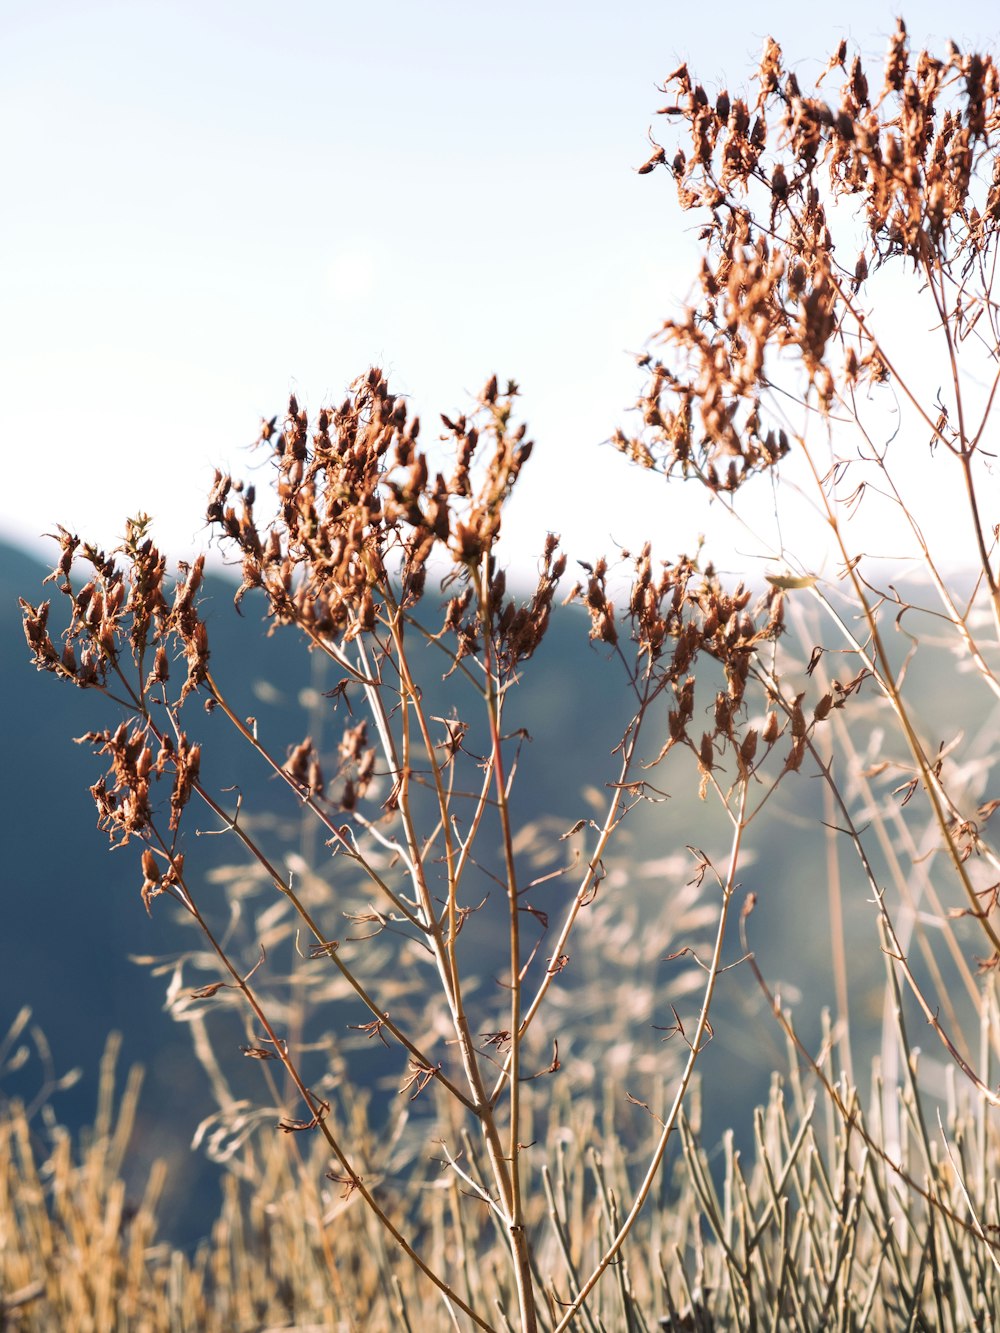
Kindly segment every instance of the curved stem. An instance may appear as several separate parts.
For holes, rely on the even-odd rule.
[[[396,910],[418,929],[424,930],[424,925],[355,847],[348,842],[343,833],[317,804],[309,791],[300,784],[270,753],[228,704],[217,683],[210,672],[206,672],[206,681],[217,704],[236,729],[269,766],[291,789],[297,797],[316,817],[331,834],[334,840],[345,849],[348,855],[359,863],[370,880],[388,899]]]
[[[589,902],[599,880],[599,866],[612,836],[623,816],[620,805],[622,792],[628,785],[645,711],[649,701],[648,682],[638,712],[632,723],[622,748],[622,759],[618,779],[612,786],[612,794],[604,821],[598,834],[594,852],[587,864],[587,868],[565,916],[550,957],[556,959],[565,952],[565,947],[580,911]],[[550,967],[546,971],[531,1002],[523,1012],[518,1033],[523,1039],[537,1015],[548,991],[558,974],[558,969]],[[510,1058],[508,1054],[492,1094],[493,1102],[498,1098],[508,1074]]]
[[[744,819],[748,795],[748,778],[741,783],[739,814],[734,833],[713,950],[700,1012],[686,1063],[677,1087],[670,1111],[665,1121],[645,1175],[628,1214],[607,1249],[552,1332],[561,1333],[568,1328],[576,1313],[619,1252],[647,1198],[660,1168],[669,1138],[673,1132],[708,1030],[710,1010],[717,981],[722,969],[721,962],[731,902],[736,886],[736,876],[744,831],[746,826]]]
[[[308,910],[292,888],[234,818],[230,818],[199,782],[195,782],[194,789],[205,803],[226,825],[264,869],[276,889],[289,900],[319,946],[372,1014],[380,1023],[410,1054],[417,1061],[428,1068],[434,1067],[422,1050],[398,1027],[387,1011],[381,1009],[362,983],[340,957],[335,945],[328,941]],[[469,1110],[474,1110],[471,1100],[441,1070],[437,1070],[436,1078],[447,1091]]]
[[[899,723],[917,768],[943,841],[967,899],[995,952],[1000,955],[1000,936],[980,911],[975,891],[952,835],[944,809],[948,799],[916,733],[889,666],[889,659],[883,643],[876,618],[856,569],[856,563],[849,556],[838,519],[824,488],[810,451],[800,437],[801,450],[825,508],[827,521],[843,559],[854,594],[870,635],[873,652],[868,654],[814,584],[810,590],[840,626],[843,633],[869,667],[888,701]]]
[[[519,1139],[521,1087],[520,1083],[522,971],[521,961],[519,896],[500,725],[500,705],[493,655],[488,553],[483,555],[477,589],[483,631],[485,674],[484,696],[490,733],[491,759],[501,831],[508,903],[510,974],[510,1047],[504,1069],[509,1081],[509,1123],[507,1160],[510,1178],[510,1208],[507,1223],[513,1255],[523,1333],[534,1333],[537,1323],[528,1244],[525,1230],[519,1159],[521,1151]]]
[[[197,907],[182,874],[178,872],[177,879],[188,900],[189,909],[218,958],[244,997],[310,1113],[315,1126],[321,1133],[351,1184],[410,1260],[452,1301],[480,1328],[489,1333],[495,1332],[458,1294],[446,1281],[433,1271],[384,1211],[368,1187],[327,1123],[324,1104],[304,1084],[296,1064],[275,1032],[252,988],[235,967]],[[177,868],[171,856],[171,865]]]

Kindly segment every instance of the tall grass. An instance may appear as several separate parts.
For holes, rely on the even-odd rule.
[[[789,1075],[774,1077],[770,1098],[753,1112],[753,1146],[742,1155],[727,1132],[720,1157],[701,1143],[697,1121],[681,1117],[674,1161],[636,1227],[625,1259],[582,1310],[580,1327],[589,1329],[910,1328],[991,1328],[1000,1312],[1000,1279],[987,1241],[997,1233],[997,1131],[952,1083],[938,1124],[926,1124],[914,1085],[903,1091],[904,1132],[890,1159],[883,1152],[882,1088],[877,1079],[867,1114],[844,1083],[833,1098],[806,1076],[792,1047]],[[319,1218],[303,1205],[303,1182],[323,1169],[321,1148],[299,1163],[275,1134],[245,1143],[240,1172],[227,1175],[222,1206],[193,1255],[174,1248],[157,1233],[157,1206],[167,1166],[157,1162],[136,1201],[121,1178],[141,1077],[133,1070],[117,1103],[113,1097],[116,1043],[111,1041],[102,1068],[97,1119],[78,1147],[60,1130],[42,1135],[19,1104],[6,1104],[0,1124],[0,1210],[6,1239],[0,1254],[3,1324],[20,1329],[217,1330],[283,1328],[341,1330],[453,1327],[455,1308],[419,1281],[357,1198],[330,1195]],[[595,1097],[559,1097],[557,1121],[527,1182],[539,1285],[544,1294],[539,1322],[551,1329],[584,1268],[596,1261],[616,1228],[618,1209],[634,1187],[634,1161],[624,1152],[619,1088],[612,1082]],[[464,1208],[457,1177],[425,1157],[400,1202],[429,1262],[451,1275],[464,1300],[493,1313],[498,1327],[517,1326],[506,1240],[486,1211]],[[484,1166],[468,1139],[466,1170],[482,1183]],[[373,1133],[360,1108],[348,1129],[361,1140]]]

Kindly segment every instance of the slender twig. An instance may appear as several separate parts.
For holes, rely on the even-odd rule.
[[[741,816],[734,830],[727,873],[722,888],[722,897],[713,949],[699,1016],[691,1039],[687,1061],[677,1084],[671,1108],[663,1123],[662,1129],[643,1178],[629,1211],[615,1235],[555,1328],[554,1333],[561,1333],[568,1328],[576,1312],[618,1254],[643,1206],[659,1171],[669,1138],[673,1132],[708,1031],[709,1015],[720,970],[730,906],[736,887],[736,878],[745,827],[742,818],[747,802],[748,782],[743,782],[739,801]]]

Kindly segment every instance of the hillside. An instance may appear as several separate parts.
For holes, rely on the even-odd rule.
[[[0,943],[0,1025],[4,1030],[26,1004],[49,1045],[55,1076],[79,1066],[83,1079],[54,1097],[57,1115],[73,1129],[92,1119],[98,1062],[109,1030],[124,1034],[122,1066],[141,1061],[147,1077],[130,1168],[139,1182],[151,1157],[166,1154],[173,1162],[165,1216],[180,1238],[197,1239],[217,1170],[188,1148],[196,1126],[213,1108],[185,1031],[164,1010],[170,966],[155,978],[134,957],[174,957],[192,947],[192,934],[165,900],[148,917],[139,898],[138,852],[131,848],[109,853],[87,789],[103,770],[99,761],[71,738],[115,720],[97,698],[33,670],[23,641],[16,596],[41,601],[44,567],[11,547],[0,550],[0,670],[6,698],[0,737],[8,762],[3,769],[5,926]],[[630,712],[621,666],[603,645],[588,644],[585,618],[568,608],[560,613],[510,707],[507,722],[531,735],[522,748],[514,800],[520,818],[551,816],[551,830],[565,829],[590,812],[585,790],[602,787],[614,770],[608,759]],[[832,1004],[823,847],[817,841],[818,784],[801,781],[784,786],[757,826],[741,883],[760,897],[753,921],[754,945],[765,971],[790,1003],[806,994],[798,1020],[807,1039],[819,1041],[821,1006]],[[247,598],[242,618],[232,611],[233,584],[209,576],[201,602],[212,636],[214,669],[278,755],[311,731],[321,749],[334,747],[344,720],[321,695],[330,683],[291,631],[267,637],[259,603]],[[689,872],[691,845],[722,853],[727,833],[710,803],[698,804],[689,770],[657,773],[670,799],[637,810],[631,835],[613,864],[601,905],[624,930],[610,957],[626,978],[645,926],[658,920]],[[732,1126],[743,1142],[752,1131],[737,1109],[763,1096],[771,1068],[784,1064],[783,1047],[745,968],[723,976],[715,1008],[715,1039],[702,1061],[708,1142]],[[248,809],[274,814],[266,836],[277,858],[304,852],[316,872],[326,876],[327,854],[320,840],[303,834],[299,816],[223,718],[203,716],[207,776],[219,791],[239,785]],[[860,1069],[877,1046],[882,967],[866,884],[847,865],[845,885],[853,976],[854,1038]],[[603,979],[570,969],[564,978],[579,1022],[604,1023],[612,1041],[623,1014],[597,1012]],[[238,859],[227,838],[198,838],[198,866],[222,929],[229,910],[212,878],[212,867]],[[677,967],[664,961],[634,976],[636,1002],[663,1011]],[[258,1072],[237,1053],[242,1034],[231,1024],[219,1054],[230,1077],[252,1098],[259,1096]],[[498,973],[495,899],[468,926],[486,975]],[[930,648],[911,684],[917,700],[932,698],[951,662]],[[35,1058],[4,1078],[0,1092],[32,1097],[43,1078]],[[450,699],[435,670],[428,675],[431,714],[446,715]],[[646,1044],[648,1063],[663,1047],[642,1013],[632,1012]],[[331,1027],[344,1032],[353,1018],[334,1009]],[[955,726],[977,722],[963,717],[960,696],[952,715]],[[330,934],[344,928],[335,910]],[[712,1098],[718,1079],[727,1095]]]

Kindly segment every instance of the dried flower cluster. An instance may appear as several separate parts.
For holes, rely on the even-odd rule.
[[[273,449],[280,521],[262,538],[254,519],[254,491],[217,475],[207,516],[242,552],[243,580],[238,600],[251,588],[263,588],[275,623],[295,623],[317,640],[342,635],[346,641],[375,628],[377,620],[418,603],[425,590],[428,563],[434,560],[466,586],[448,602],[441,632],[457,637],[460,656],[476,650],[482,631],[479,607],[467,615],[474,599],[469,581],[479,577],[484,555],[488,560],[486,599],[498,651],[508,671],[532,654],[544,632],[555,588],[566,564],[552,538],[546,549],[543,574],[531,605],[521,608],[505,596],[505,576],[492,557],[500,532],[502,507],[533,447],[523,427],[510,424],[517,386],[511,381],[502,393],[494,376],[481,393],[478,412],[471,418],[441,416],[455,457],[450,475],[431,474],[427,454],[419,448],[420,418],[409,418],[405,399],[391,393],[381,371],[374,369],[357,382],[338,409],[320,411],[311,437],[308,416],[292,397],[282,432],[266,422],[260,442]],[[485,448],[490,456],[476,479],[473,466]],[[241,499],[240,513],[228,502],[234,491]]]
[[[901,19],[888,51],[882,88],[875,102],[859,56],[848,61],[846,41],[841,43],[824,72],[841,72],[839,100],[804,94],[773,39],[766,42],[753,96],[737,97],[723,89],[713,101],[682,65],[668,77],[664,90],[674,99],[659,112],[686,128],[690,141],[673,152],[659,145],[640,172],[662,167],[673,175],[681,208],[705,214],[699,237],[705,246],[696,299],[680,319],[667,319],[657,340],[667,351],[642,358],[653,374],[639,404],[646,429],[635,437],[617,431],[615,446],[640,463],[699,477],[713,490],[735,491],[749,475],[772,468],[791,448],[787,432],[766,410],[767,391],[793,366],[804,377],[805,398],[826,414],[865,382],[884,383],[890,372],[862,305],[866,279],[890,261],[904,260],[934,284],[944,270],[955,275],[954,304],[960,332],[989,308],[989,258],[1000,228],[1000,78],[993,58],[950,50],[943,61],[924,52],[913,59]]]
[[[98,808],[100,826],[108,832],[114,845],[126,845],[133,836],[144,840],[152,834],[150,783],[171,774],[168,829],[175,833],[200,771],[200,746],[155,725],[148,712],[151,698],[169,707],[166,689],[176,648],[186,657],[187,669],[175,708],[206,679],[209,650],[205,626],[194,605],[203,574],[204,558],[180,572],[170,601],[164,585],[166,562],[145,533],[148,520],[143,517],[129,523],[123,550],[128,562],[124,571],[100,550],[85,544],[80,555],[92,574],[77,592],[72,581],[72,564],[81,541],[60,527],[61,558],[51,578],[69,602],[70,612],[61,650],[57,649],[48,630],[49,601],[36,607],[21,599],[25,632],[36,665],[84,688],[98,688],[123,704],[137,717],[133,726],[123,721],[115,730],[92,731],[80,738],[110,758],[110,782],[103,777],[91,789]],[[149,861],[142,862],[147,883]]]

